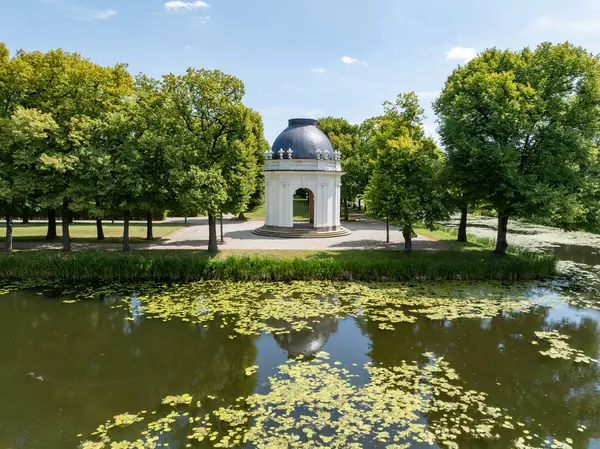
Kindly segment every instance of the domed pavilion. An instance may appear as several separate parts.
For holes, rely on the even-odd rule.
[[[289,125],[274,142],[271,150],[267,151],[264,170],[265,184],[265,225],[253,232],[257,234],[285,238],[320,237],[335,237],[349,234],[351,232],[341,226],[340,220],[341,192],[341,152],[335,151],[329,139],[317,126],[317,120],[297,118],[289,120]],[[301,193],[308,196],[309,222],[294,222],[294,197]]]

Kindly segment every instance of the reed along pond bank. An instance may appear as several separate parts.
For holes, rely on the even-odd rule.
[[[210,256],[204,251],[164,250],[139,250],[129,254],[104,250],[82,250],[67,254],[51,250],[37,251],[22,251],[0,256],[0,280],[15,281],[21,280],[102,281],[182,281],[205,280],[257,281],[325,280],[366,281],[453,280],[500,280],[515,281],[539,279],[555,275],[557,260],[554,254],[526,252],[499,257],[487,251],[445,251],[433,252],[425,251],[408,254],[394,251],[378,250],[306,251],[225,251],[216,256]]]

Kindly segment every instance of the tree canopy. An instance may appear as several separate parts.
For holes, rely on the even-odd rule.
[[[520,51],[489,49],[452,73],[434,107],[439,117],[439,132],[447,153],[449,163],[459,185],[469,197],[484,202],[497,211],[499,222],[496,253],[504,254],[507,248],[506,233],[508,217],[530,218],[542,215],[556,215],[558,223],[571,223],[582,218],[581,201],[585,198],[587,174],[596,163],[598,134],[600,123],[600,68],[598,57],[568,43],[557,45],[545,43],[533,50],[526,48]]]
[[[133,210],[147,212],[148,238],[152,238],[152,214],[170,208],[208,214],[211,233],[209,251],[216,252],[215,216],[225,212],[239,213],[244,210],[253,198],[259,200],[260,167],[265,149],[261,116],[243,105],[244,86],[241,80],[216,70],[190,69],[183,75],[168,74],[158,81],[142,75],[132,79],[123,63],[109,68],[96,64],[78,54],[55,49],[46,53],[18,51],[12,58],[5,45],[0,44],[0,151],[3,157],[0,163],[0,207],[7,220],[24,208],[62,208],[63,248],[70,251],[69,224],[72,211],[86,211],[98,218],[98,236],[101,237],[101,219],[108,214],[121,213],[124,218],[124,250],[128,251],[128,222]]]
[[[401,227],[405,243],[405,251],[410,252],[412,248],[413,225],[422,221],[426,226],[432,227],[434,222],[446,216],[443,185],[440,181],[444,159],[443,154],[431,138],[425,138],[422,123],[423,110],[419,106],[418,97],[413,93],[399,95],[394,103],[384,102],[384,113],[379,119],[374,137],[377,149],[372,176],[366,189],[365,197],[370,211],[381,217],[398,222]]]

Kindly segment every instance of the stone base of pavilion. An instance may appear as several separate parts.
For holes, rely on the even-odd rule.
[[[253,234],[270,237],[287,238],[326,238],[339,237],[349,235],[351,231],[341,226],[329,228],[314,228],[310,223],[297,223],[292,227],[263,226],[253,231]]]

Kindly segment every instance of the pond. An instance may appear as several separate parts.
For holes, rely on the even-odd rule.
[[[0,328],[4,337],[0,350],[0,447],[7,448],[141,447],[361,447],[370,448],[441,447],[503,448],[514,447],[600,448],[600,370],[597,361],[600,341],[598,325],[600,314],[588,287],[573,295],[574,286],[561,282],[515,285],[458,283],[401,285],[305,283],[264,285],[223,283],[87,287],[64,291],[51,284],[38,289],[7,287],[0,298]]]

